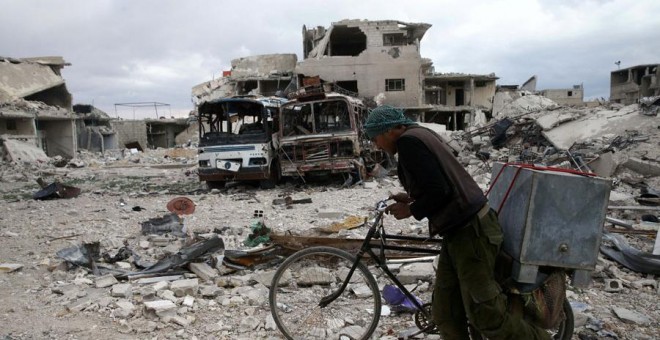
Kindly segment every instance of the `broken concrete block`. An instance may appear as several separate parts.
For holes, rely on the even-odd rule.
[[[131,270],[132,268],[131,264],[127,262],[119,261],[114,264],[120,269],[125,270]]]
[[[96,278],[95,282],[96,288],[104,288],[112,286],[118,283],[117,279],[111,274],[109,274]]]
[[[640,313],[623,308],[619,308],[615,307],[613,311],[623,322],[630,323],[640,325],[647,325],[651,323],[650,318]]]
[[[327,268],[313,267],[311,268],[304,268],[300,271],[298,279],[299,284],[304,285],[318,284],[322,285],[326,285],[332,284],[335,280],[335,274],[326,269]]]
[[[372,296],[373,295],[371,289],[366,285],[359,285],[361,286],[353,287],[352,289],[353,293],[359,298],[367,298]]]
[[[218,276],[218,272],[207,264],[202,262],[202,263],[189,263],[189,269],[204,281],[208,282],[212,282],[214,278]]]
[[[79,285],[92,285],[94,282],[90,279],[83,277],[76,277],[73,281],[74,284]]]
[[[144,299],[151,299],[155,297],[156,295],[156,291],[153,286],[147,286],[139,289],[139,295]]]
[[[161,298],[161,299],[165,299],[171,301],[175,303],[177,302],[177,299],[173,292],[170,290],[162,290],[157,293],[157,296]]]
[[[651,177],[660,176],[660,166],[656,163],[651,162],[642,160],[642,159],[631,157],[623,165],[625,167],[638,173],[642,175]]]
[[[8,263],[3,263],[1,264],[0,265],[0,272],[2,273],[13,272],[21,269],[23,266],[22,264]]]
[[[274,275],[276,271],[277,270],[267,270],[269,271],[258,272],[252,275],[252,279],[263,285],[267,287],[270,287]],[[286,278],[282,278],[285,280],[279,280],[281,281],[285,281],[289,278],[288,277]],[[289,273],[289,271],[286,271],[285,274]]]
[[[238,306],[243,305],[245,304],[245,300],[242,297],[238,296],[234,296],[232,297],[223,299],[221,304],[224,306]]]
[[[420,280],[430,281],[435,277],[435,273],[432,262],[423,262],[421,263],[412,263],[404,265],[399,270],[398,279],[404,284],[410,284],[415,283]]]
[[[169,282],[167,281],[161,281],[157,282],[152,286],[155,291],[159,291],[163,290],[168,289],[169,285]]]
[[[200,287],[200,294],[205,298],[214,298],[220,295],[221,295],[222,291],[219,287],[215,286],[205,285]]]
[[[184,306],[191,307],[193,306],[195,299],[194,297],[188,295],[186,296],[185,296],[183,301],[182,303]]]
[[[368,182],[363,182],[363,187],[366,189],[377,189],[378,187],[378,182],[374,181],[366,181]]]
[[[252,331],[256,329],[260,326],[261,322],[259,319],[253,316],[249,316],[244,318],[240,321],[239,328],[240,330],[244,332],[248,332]]]
[[[651,288],[655,290],[658,286],[658,284],[656,280],[652,279],[641,279],[643,280],[639,280],[632,282],[632,286],[637,289],[641,289],[646,286]]]
[[[270,331],[272,331],[277,330],[277,326],[272,316],[273,315],[269,313],[266,317],[265,326],[265,330]]]
[[[111,296],[116,297],[121,297],[128,298],[132,297],[132,285],[129,283],[126,283],[122,284],[115,284],[112,288]]]
[[[621,280],[617,279],[605,279],[605,291],[608,292],[618,292],[622,290],[623,288],[623,284]]]
[[[344,214],[342,212],[330,210],[325,210],[323,209],[318,211],[318,217],[321,218],[334,219],[338,219],[342,218]]]
[[[153,313],[157,316],[161,318],[171,317],[176,315],[176,305],[174,302],[167,300],[157,300],[153,301],[147,301],[143,303],[147,311]]]
[[[91,306],[100,298],[97,296],[90,296],[88,297],[84,297],[73,301],[69,303],[66,307],[70,312],[79,312]]]
[[[113,310],[113,315],[120,318],[127,318],[134,314],[135,308],[135,306],[130,301],[126,300],[120,300],[114,303],[114,305],[118,308],[114,311]]]
[[[147,284],[159,282],[175,281],[178,280],[183,279],[183,275],[170,275],[168,276],[163,276],[148,278],[143,278],[135,280],[134,282],[138,284]]]
[[[607,152],[602,154],[597,158],[587,164],[591,170],[599,176],[608,178],[612,176],[616,169],[618,164],[614,161],[613,156],[613,152]]]
[[[187,295],[196,296],[199,285],[198,279],[187,279],[185,280],[181,280],[175,281],[171,283],[170,288],[176,296],[181,297]]]
[[[186,318],[176,315],[173,316],[169,318],[169,322],[171,322],[179,325],[183,327],[187,327],[190,323]]]

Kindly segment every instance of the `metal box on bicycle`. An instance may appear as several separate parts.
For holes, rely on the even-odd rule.
[[[499,163],[495,163],[492,170],[491,185],[488,197],[490,206],[498,212],[504,235],[503,250],[514,258],[513,278],[518,282],[531,283],[535,281],[540,266],[558,267],[574,270],[573,286],[587,286],[590,282],[591,272],[595,267],[602,236],[602,231],[612,182],[608,179],[592,176],[587,176],[545,168],[537,168]]]

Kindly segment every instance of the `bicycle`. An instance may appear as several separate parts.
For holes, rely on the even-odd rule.
[[[378,201],[375,208],[375,216],[366,223],[369,227],[366,236],[358,252],[354,255],[346,251],[332,247],[318,246],[299,250],[285,260],[275,272],[269,290],[269,304],[274,321],[278,328],[287,339],[367,339],[374,333],[380,320],[382,304],[378,283],[366,264],[367,260],[373,262],[406,297],[415,306],[414,323],[420,329],[409,337],[422,333],[438,333],[431,317],[431,304],[420,302],[389,269],[386,262],[386,250],[438,255],[440,239],[386,234],[383,221],[388,199]],[[563,318],[553,333],[554,339],[570,339],[573,332],[573,316],[569,302],[564,298],[562,308]],[[389,240],[419,241],[435,246],[431,248],[404,246],[388,244]],[[473,339],[482,339],[482,336],[470,328]]]

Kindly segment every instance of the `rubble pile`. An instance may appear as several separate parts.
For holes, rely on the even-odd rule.
[[[0,217],[0,269],[0,283],[4,288],[0,319],[5,326],[0,336],[7,338],[132,338],[185,339],[230,338],[234,339],[281,338],[268,309],[268,287],[278,263],[289,254],[276,244],[275,234],[303,243],[314,238],[336,239],[345,244],[363,237],[366,231],[360,225],[377,199],[402,190],[395,177],[382,176],[347,186],[337,183],[303,185],[293,179],[270,190],[260,190],[248,184],[232,183],[223,189],[207,190],[200,185],[194,172],[196,149],[160,149],[135,153],[128,150],[101,153],[82,152],[62,166],[62,160],[51,159],[44,163],[2,163],[0,181],[7,211]],[[612,105],[593,108],[561,107],[531,95],[518,98],[518,108],[497,116],[483,127],[452,133],[451,138],[460,149],[459,158],[485,191],[490,185],[493,161],[520,162],[595,173],[613,180],[604,232],[620,237],[603,237],[603,247],[589,288],[569,287],[568,297],[575,314],[575,339],[654,339],[660,337],[660,288],[653,255],[660,249],[657,244],[660,178],[660,125],[657,116],[643,114],[637,105]],[[431,261],[405,261],[389,266],[420,300],[429,302],[434,273]],[[382,339],[391,339],[415,326],[411,314],[400,306],[386,305],[376,335]],[[81,191],[77,197],[34,200],[31,195],[39,189],[36,178],[77,186]],[[386,229],[392,234],[426,235],[426,221],[385,218]],[[638,260],[642,267],[634,267],[602,251]],[[378,273],[381,288],[390,282]],[[34,326],[33,319],[44,320]],[[178,205],[168,203],[179,198]]]

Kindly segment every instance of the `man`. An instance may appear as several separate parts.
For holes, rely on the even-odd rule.
[[[428,218],[430,236],[440,235],[444,238],[437,270],[432,305],[433,319],[444,339],[469,339],[467,321],[489,339],[551,339],[547,332],[508,313],[506,309],[506,298],[494,277],[495,258],[499,251],[503,237],[496,213],[488,207],[487,200],[482,191],[454,156],[449,148],[435,132],[419,126],[403,115],[403,111],[389,106],[380,106],[371,111],[364,126],[365,133],[381,149],[392,155],[398,154],[398,173],[399,179],[406,192],[391,196],[396,202],[387,207],[387,212],[398,219],[413,217],[419,220]]]

